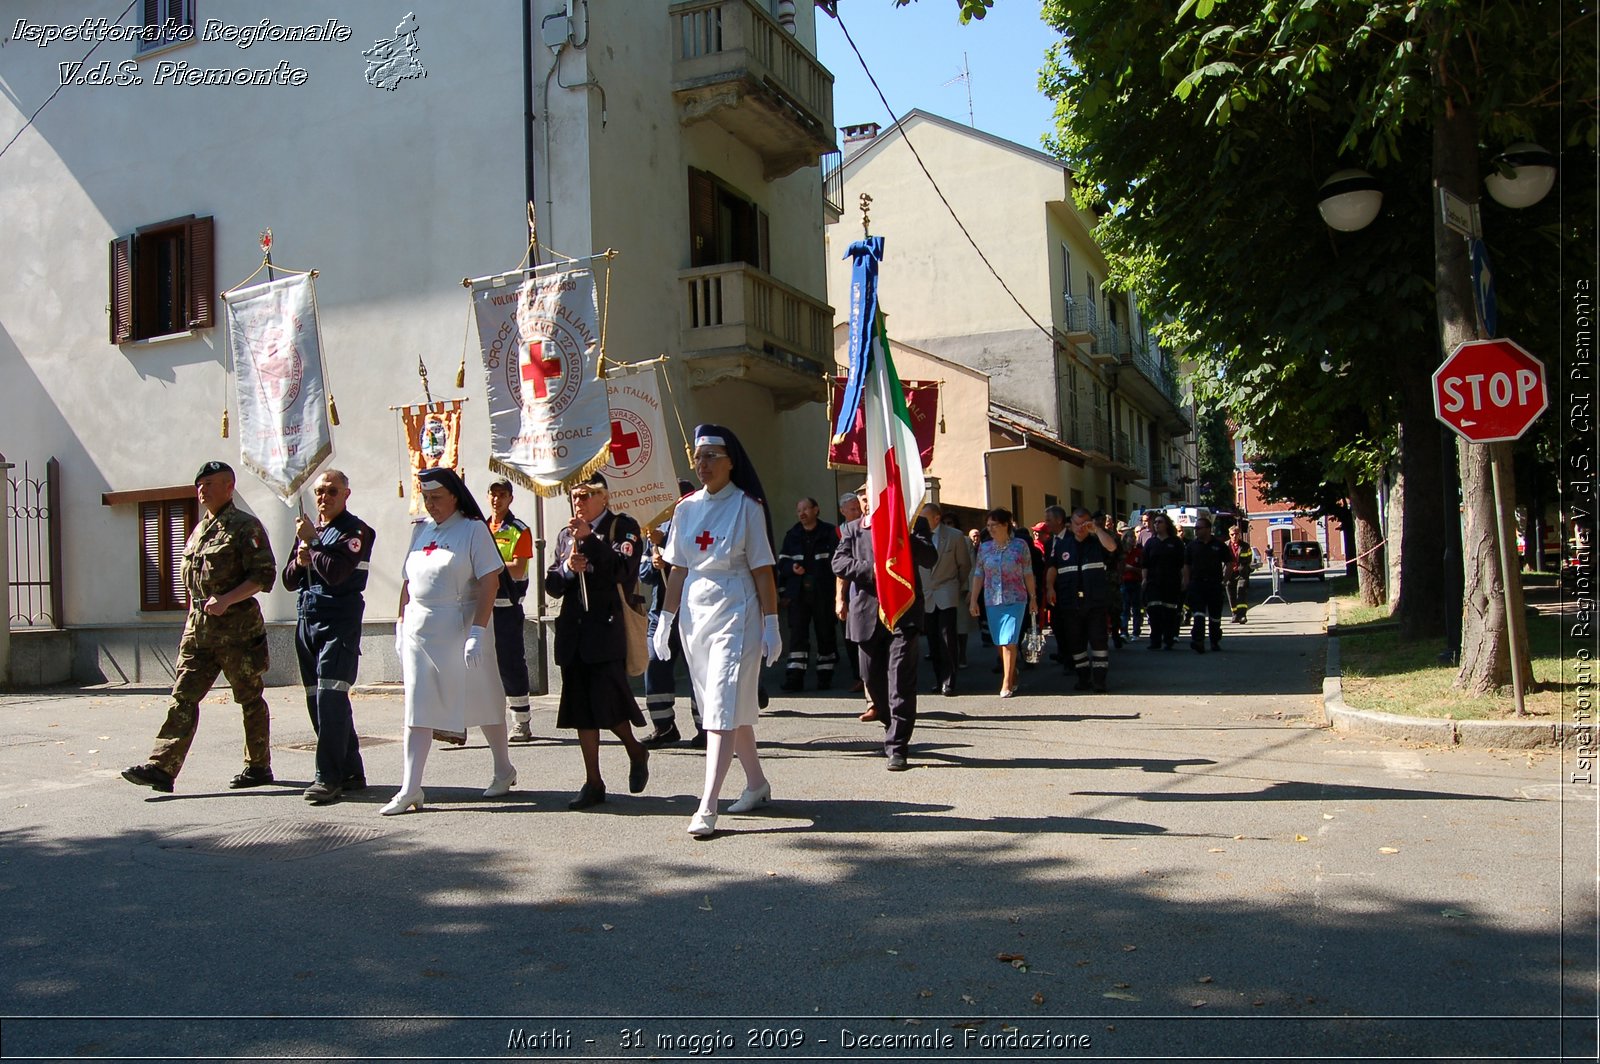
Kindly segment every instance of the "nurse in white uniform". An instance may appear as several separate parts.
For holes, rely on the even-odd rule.
[[[508,733],[490,623],[503,561],[476,501],[452,469],[430,469],[418,474],[427,518],[416,523],[403,569],[396,643],[404,678],[406,738],[402,789],[379,813],[390,816],[423,807],[422,775],[435,729],[464,733],[468,727],[480,727],[494,756],[494,775],[484,797],[502,797],[517,783],[509,755]]]
[[[781,653],[771,531],[759,479],[734,434],[719,425],[700,425],[695,430],[694,465],[704,487],[681,500],[673,513],[673,531],[663,558],[673,567],[652,647],[660,661],[671,659],[670,636],[676,616],[683,650],[708,737],[705,784],[700,806],[687,831],[702,839],[715,832],[720,792],[735,752],[746,775],[746,788],[729,811],[744,813],[768,802],[771,791],[758,757],[754,728],[757,719],[761,661],[773,662]]]

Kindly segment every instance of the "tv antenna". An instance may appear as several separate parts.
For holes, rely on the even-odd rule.
[[[967,53],[963,51],[963,61],[960,73],[943,83],[942,87],[947,87],[958,82],[965,82],[966,88],[969,116],[969,126],[975,127],[971,86],[971,77]]]

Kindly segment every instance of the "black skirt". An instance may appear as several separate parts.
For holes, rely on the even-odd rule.
[[[562,687],[558,708],[557,727],[582,730],[598,729],[611,730],[627,722],[639,727],[645,726],[646,720],[631,689],[624,661],[580,663],[561,667]]]

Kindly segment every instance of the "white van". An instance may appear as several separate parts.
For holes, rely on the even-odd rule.
[[[1155,512],[1165,512],[1170,517],[1181,534],[1191,532],[1199,519],[1203,517],[1215,523],[1215,515],[1208,507],[1186,503],[1152,508]],[[1129,519],[1129,527],[1138,528],[1142,520],[1143,508],[1131,512]]]

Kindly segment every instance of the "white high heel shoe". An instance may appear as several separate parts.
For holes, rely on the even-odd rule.
[[[699,838],[710,837],[716,830],[717,813],[709,813],[697,812],[693,817],[687,830],[690,835]]]
[[[503,777],[496,775],[488,788],[483,791],[483,798],[497,798],[507,795],[517,783],[517,773],[514,768],[507,777]]]
[[[420,787],[412,792],[402,792],[397,794],[385,805],[379,809],[380,815],[389,816],[398,815],[414,809],[421,812],[424,807],[425,796],[423,791]]]
[[[765,805],[770,801],[771,793],[770,781],[766,781],[757,788],[744,790],[740,797],[729,808],[729,813],[745,813]]]

